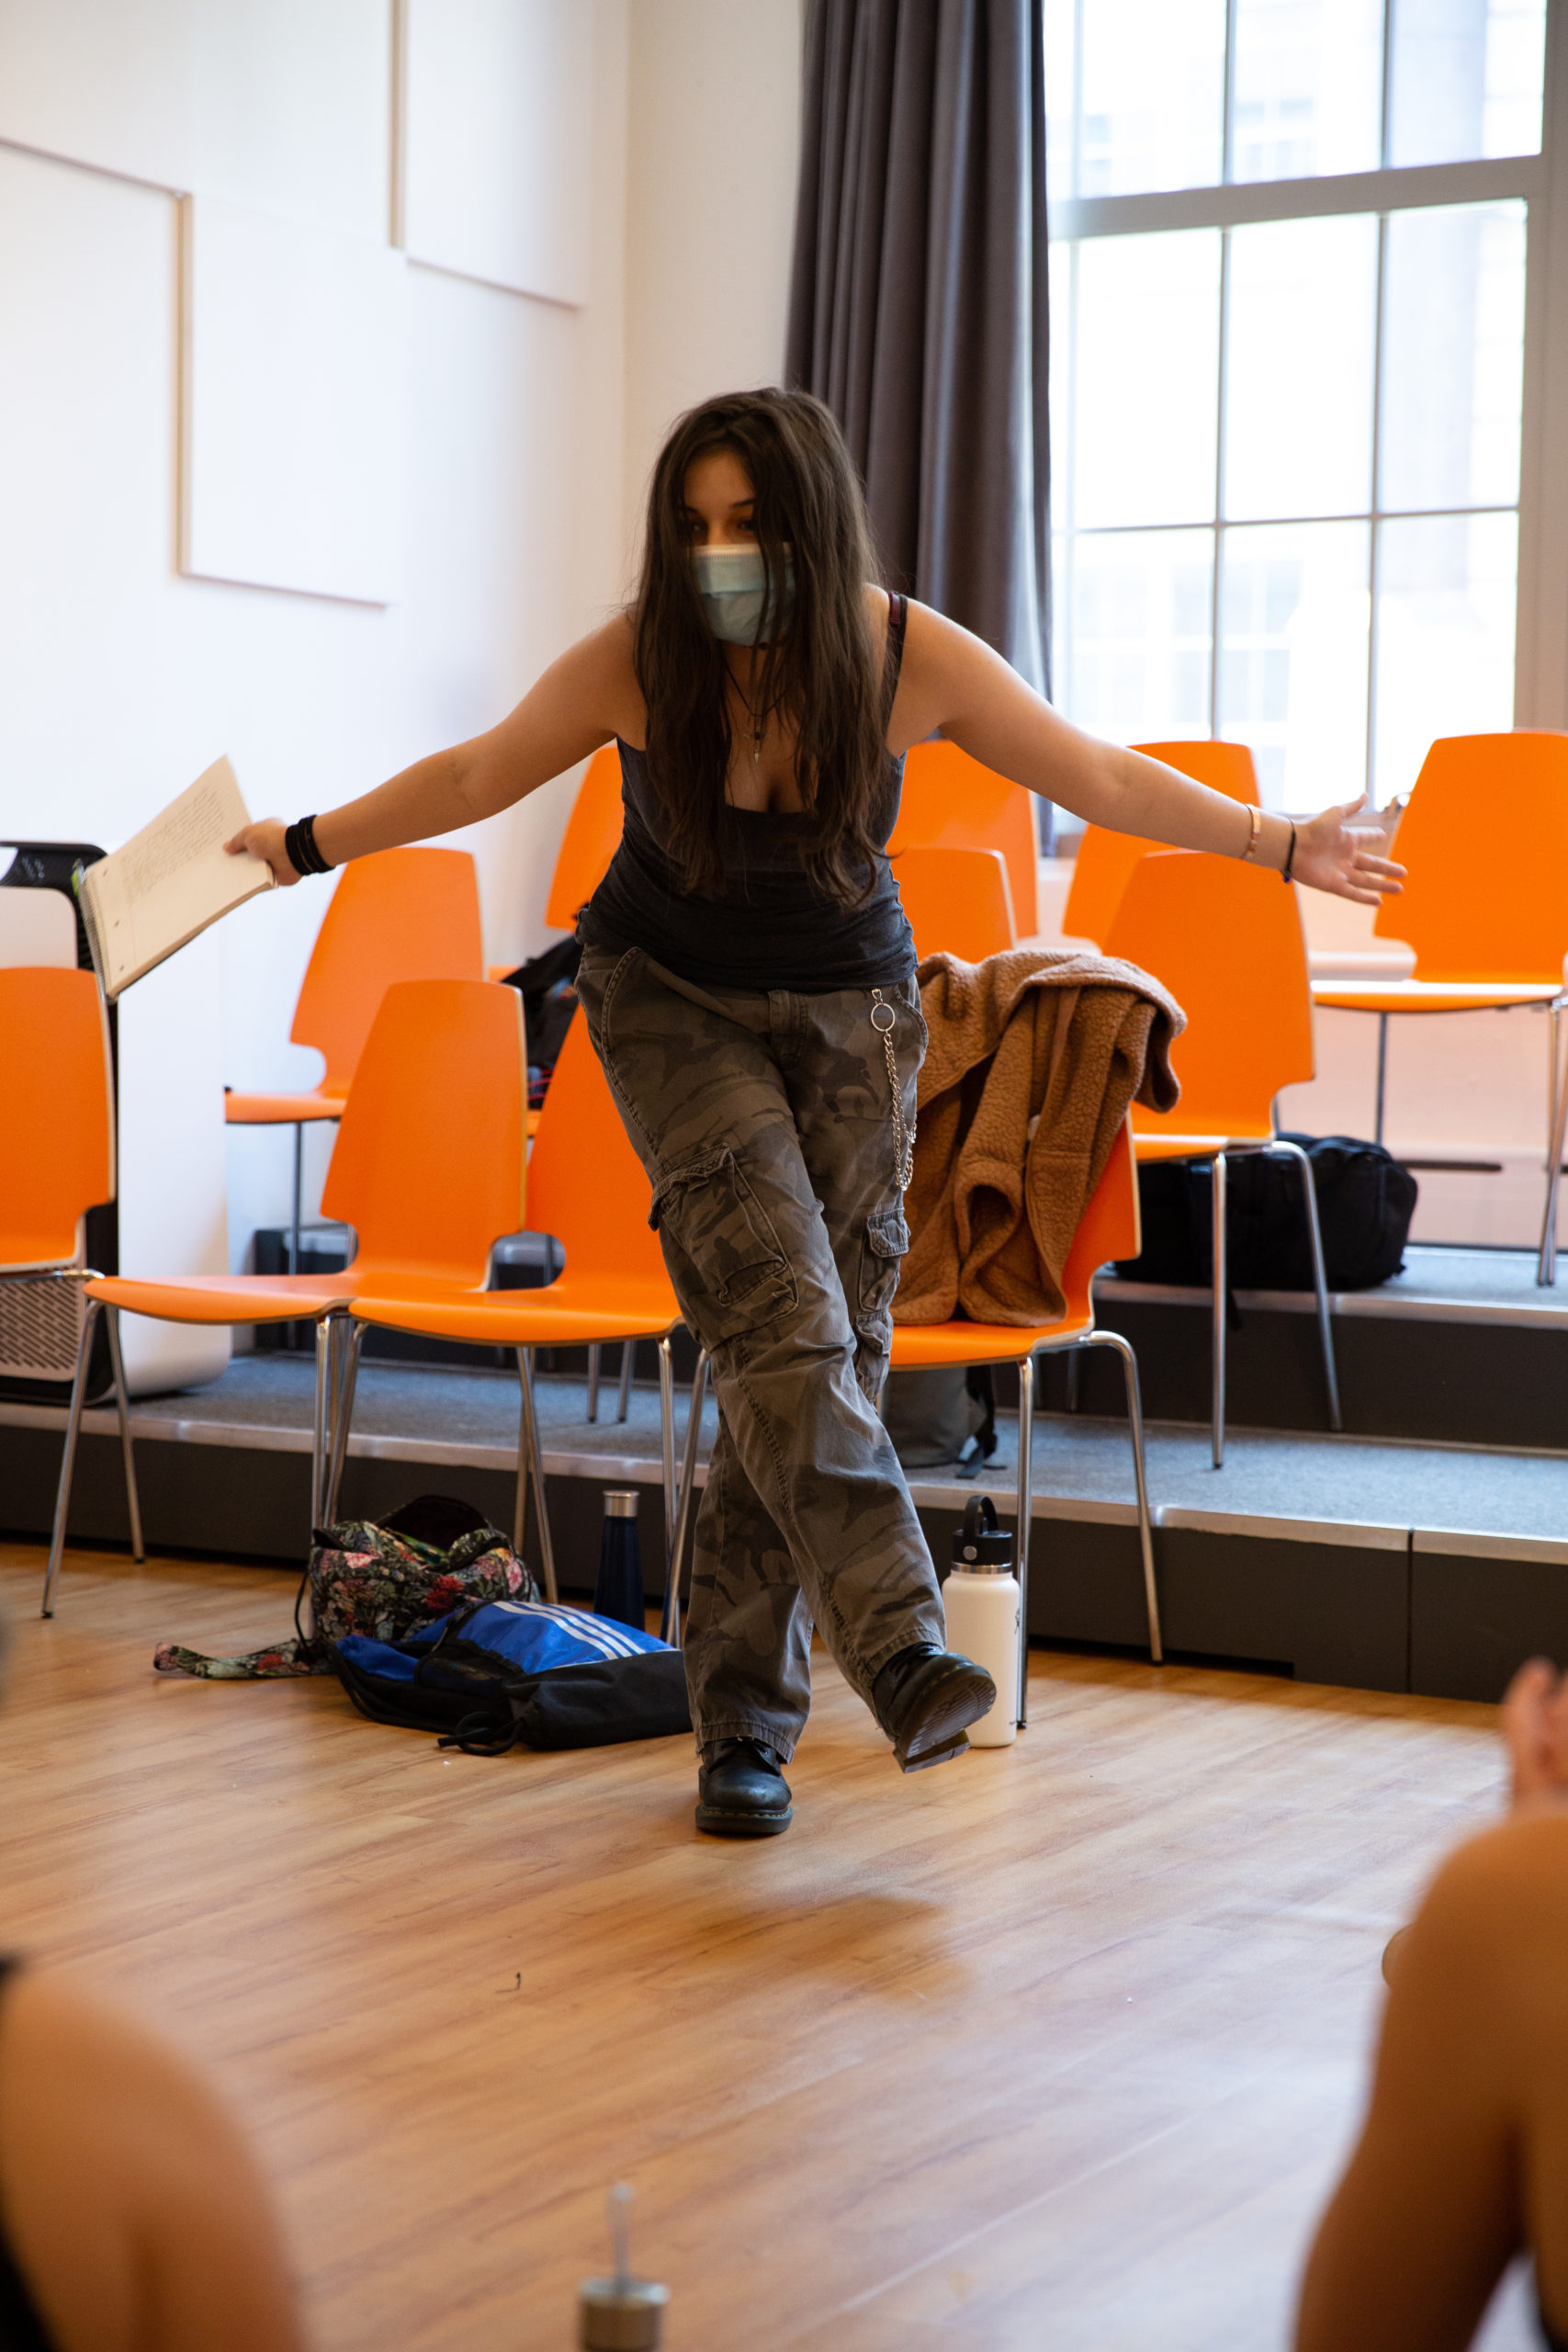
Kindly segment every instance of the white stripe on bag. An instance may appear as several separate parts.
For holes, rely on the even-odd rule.
[[[632,1637],[631,1629],[585,1611],[558,1604],[494,1601],[490,1606],[520,1617],[541,1619],[582,1641],[606,1657],[631,1657],[646,1654],[643,1645]]]

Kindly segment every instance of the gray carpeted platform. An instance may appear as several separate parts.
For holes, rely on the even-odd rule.
[[[1405,1249],[1404,1272],[1374,1290],[1332,1293],[1330,1308],[1337,1317],[1384,1319],[1442,1320],[1507,1325],[1522,1322],[1531,1329],[1568,1329],[1568,1257],[1557,1284],[1538,1286],[1536,1253],[1523,1250],[1411,1244]],[[1127,1283],[1109,1272],[1097,1278],[1097,1294],[1103,1302],[1115,1297],[1142,1301],[1210,1303],[1208,1291]],[[1238,1292],[1240,1306],[1287,1313],[1315,1314],[1315,1300],[1307,1292]]]
[[[1568,1543],[1568,1459],[1232,1429],[1224,1468],[1211,1468],[1206,1431],[1167,1425],[1150,1428],[1146,1445],[1151,1501],[1161,1524],[1313,1539],[1321,1529],[1362,1530],[1362,1542],[1458,1531],[1527,1541],[1532,1552]],[[510,1374],[367,1364],[361,1372],[351,1451],[357,1456],[510,1470],[515,1460],[519,1389]],[[217,1384],[174,1397],[142,1400],[132,1412],[138,1436],[295,1452],[308,1450],[313,1390],[311,1366],[302,1359],[240,1356]],[[658,1393],[634,1386],[627,1424],[615,1422],[615,1382],[601,1385],[601,1420],[588,1423],[584,1382],[544,1376],[536,1384],[547,1474],[650,1483],[660,1474]],[[1037,1512],[1131,1523],[1134,1516],[1130,1449],[1122,1422],[1043,1414],[1036,1419],[1033,1486]],[[910,1482],[922,1507],[959,1508],[974,1487],[942,1476],[916,1472]],[[1000,1450],[982,1481],[1002,1500],[1015,1482],[1016,1422],[1003,1416]],[[55,1408],[6,1407],[3,1418],[48,1428],[63,1420]],[[701,1451],[705,1459],[716,1425],[710,1397]],[[112,1414],[88,1414],[87,1427],[111,1434]],[[677,1437],[684,1436],[685,1394],[677,1397]]]

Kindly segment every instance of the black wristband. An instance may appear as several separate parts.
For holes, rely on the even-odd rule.
[[[310,814],[285,829],[285,851],[297,873],[302,876],[326,873],[332,869],[316,844],[313,829],[315,819]]]
[[[1281,873],[1282,881],[1288,885],[1292,882],[1293,863],[1297,843],[1297,828],[1294,820],[1287,820],[1291,826],[1291,845]]]

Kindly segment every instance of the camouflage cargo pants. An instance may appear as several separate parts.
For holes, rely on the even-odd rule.
[[[697,1519],[685,1657],[697,1742],[750,1736],[789,1758],[809,1711],[809,1644],[814,1622],[849,1681],[864,1697],[883,1663],[909,1644],[944,1639],[939,1585],[900,1467],[876,1409],[891,1340],[891,1305],[908,1238],[896,1168],[888,1071],[868,989],[820,994],[705,989],[671,974],[637,949],[618,956],[588,949],[577,981],[590,1033],[649,1181],[667,1266],[687,1323],[710,1351],[720,1426]],[[913,981],[886,987],[905,1119],[912,1125],[925,1030]]]

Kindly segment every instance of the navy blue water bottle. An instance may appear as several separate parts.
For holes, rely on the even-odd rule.
[[[640,1632],[645,1630],[645,1600],[637,1527],[638,1494],[637,1490],[604,1490],[604,1513],[601,1552],[593,1600],[593,1612],[634,1627]]]

